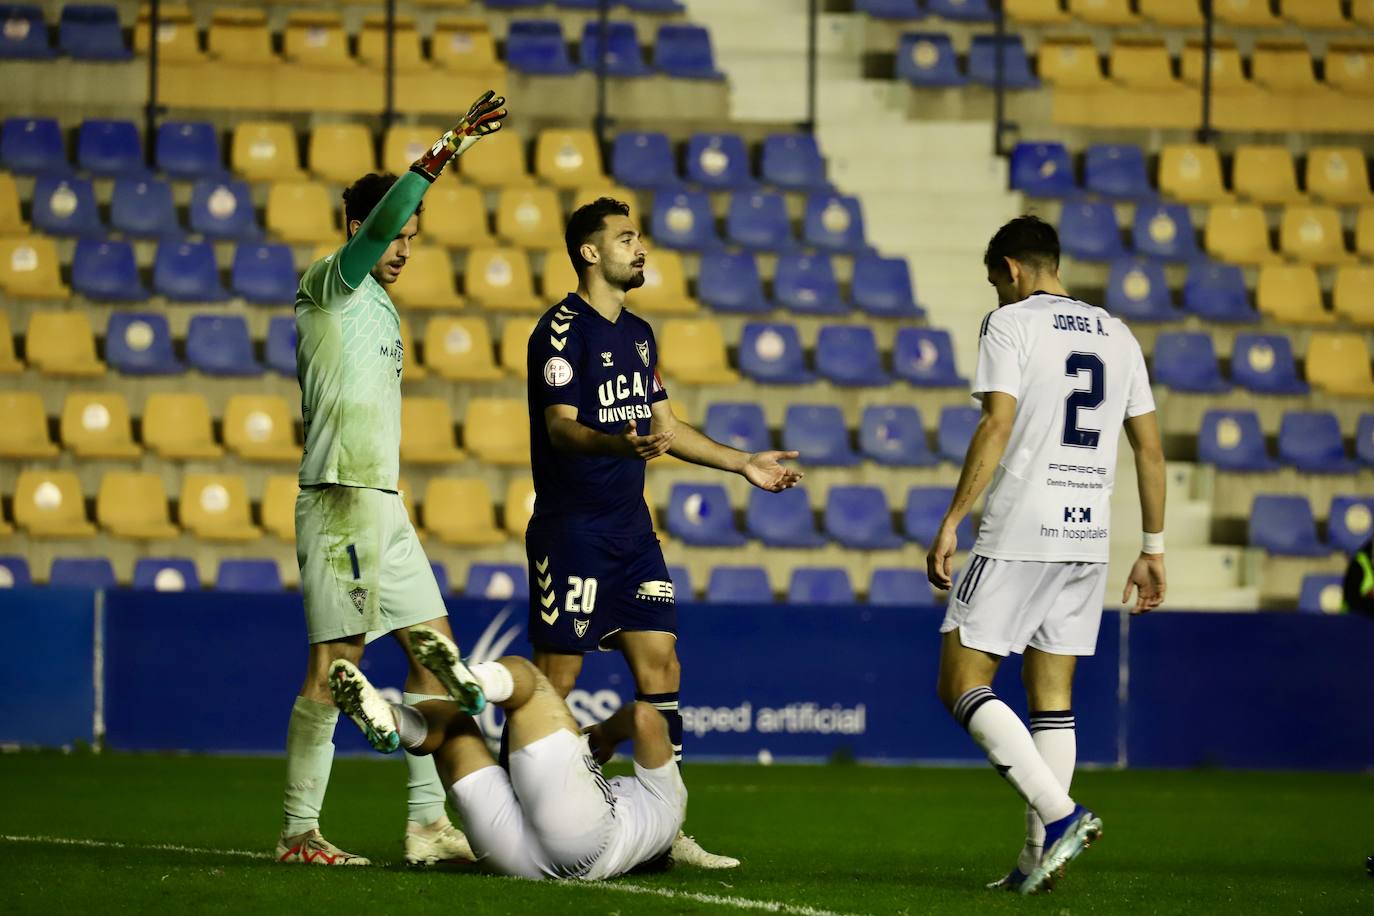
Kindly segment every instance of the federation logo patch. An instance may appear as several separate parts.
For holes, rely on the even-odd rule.
[[[637,351],[646,369],[650,364],[648,340],[635,343]]]
[[[364,613],[364,609],[366,604],[368,593],[367,589],[362,587],[356,587],[349,592],[349,596],[356,609],[360,614]]]
[[[573,619],[573,627],[576,635],[579,639],[585,636],[589,626],[590,620],[586,619]]]
[[[543,372],[545,383],[553,387],[561,387],[570,383],[573,377],[573,370],[571,364],[562,357],[556,356],[551,358],[546,362]]]

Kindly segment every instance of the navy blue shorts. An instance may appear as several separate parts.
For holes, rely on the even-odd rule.
[[[660,631],[676,635],[677,621],[673,588],[658,539],[652,532],[640,536],[610,537],[581,532],[567,533],[530,526],[525,535],[530,579],[529,637],[535,649],[573,654],[609,649],[606,642],[621,631]]]

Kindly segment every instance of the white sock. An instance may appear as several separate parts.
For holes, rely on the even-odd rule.
[[[1076,741],[1075,720],[1071,710],[1032,712],[1030,730],[1036,748],[1066,792],[1070,790],[1076,762]],[[1043,852],[1044,823],[1029,805],[1026,811],[1026,838],[1017,866],[1025,875],[1037,865]]]
[[[488,702],[499,703],[509,699],[513,693],[514,687],[513,677],[509,669],[498,661],[477,663],[469,668],[474,678],[482,688]]]
[[[1016,714],[987,687],[978,687],[969,691],[959,698],[954,707],[954,716],[985,752],[998,773],[1006,778],[1043,820],[1048,823],[1069,815],[1074,810],[1074,803],[1038,751],[1029,732]]]
[[[398,735],[401,745],[407,749],[414,749],[420,747],[428,737],[428,724],[423,714],[419,710],[412,706],[401,704],[392,704],[391,708],[396,722]]]

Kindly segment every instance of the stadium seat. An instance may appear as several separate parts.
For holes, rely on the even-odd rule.
[[[130,413],[124,395],[111,391],[94,392],[71,392],[66,395],[60,419],[60,437],[65,447],[80,458],[99,459],[116,459],[139,458],[143,450],[133,442]]]
[[[116,588],[117,583],[112,564],[106,557],[55,557],[50,568],[48,586],[54,588],[95,590]]]
[[[1009,90],[1037,89],[1040,84],[1032,72],[1025,47],[1020,36],[1016,34],[1009,34],[1002,37],[1000,44],[1002,85]],[[999,45],[997,35],[975,34],[972,39],[968,59],[968,76],[971,81],[991,87],[997,86],[998,72],[997,58]]]
[[[1374,529],[1374,499],[1366,496],[1338,495],[1332,498],[1328,519],[1328,539],[1333,548],[1347,554],[1353,554],[1369,539]]]
[[[265,221],[268,232],[285,242],[296,244],[335,243],[340,241],[340,230],[336,224],[334,202],[327,188],[319,182],[291,180],[275,182],[269,190],[265,211]]]
[[[1064,253],[1076,259],[1088,261],[1108,261],[1122,256],[1125,252],[1113,207],[1109,202],[1084,200],[1066,202],[1061,211],[1059,230],[1061,246]]]
[[[706,28],[694,25],[668,23],[659,26],[654,44],[654,67],[663,73],[672,77],[687,79],[724,80],[724,75],[716,67],[710,36]]]
[[[1061,25],[1071,21],[1072,17],[1062,9],[1059,0],[1005,0],[1003,5],[1007,19],[1022,23],[1041,25]]]
[[[539,133],[535,146],[535,172],[542,180],[559,188],[572,189],[605,180],[600,151],[594,135],[588,129],[545,129]]]
[[[1344,607],[1343,577],[1337,574],[1328,574],[1308,573],[1303,578],[1297,608],[1300,613],[1341,613]]]
[[[57,250],[52,239],[42,236],[32,235],[0,239],[0,287],[10,296],[17,299],[67,299],[71,292],[60,280]]]
[[[12,173],[24,175],[53,174],[66,174],[72,171],[67,159],[61,129],[56,119],[9,117],[0,126],[0,166]]]
[[[1305,394],[1308,390],[1307,384],[1299,380],[1290,340],[1287,336],[1254,334],[1237,334],[1232,347],[1231,368],[1231,379],[1242,388],[1261,394]]]
[[[1282,16],[1299,26],[1316,29],[1348,29],[1352,27],[1352,21],[1345,16],[1340,0],[1281,0],[1279,5]]]
[[[231,269],[231,287],[234,294],[252,303],[267,305],[293,304],[299,283],[291,250],[287,245],[275,244],[243,243],[236,248]]]
[[[436,584],[442,597],[453,594],[447,569],[444,564],[437,561],[431,561],[430,566],[434,576]]]
[[[164,459],[184,460],[195,459],[219,459],[224,452],[213,440],[211,419],[208,405],[203,395],[196,393],[159,392],[148,395],[142,417],[142,440],[145,446]]]
[[[435,397],[405,397],[402,401],[401,428],[401,458],[404,463],[428,464],[449,464],[463,460],[465,454],[455,445],[454,421],[447,399]]]
[[[21,373],[24,365],[17,358],[14,347],[15,338],[11,328],[6,310],[0,310],[0,375],[11,375]]]
[[[5,5],[0,11],[4,18],[4,26],[0,33],[0,59],[44,59],[54,57],[55,53],[49,42],[49,34],[42,8],[36,5]]]
[[[460,309],[464,301],[456,290],[452,261],[448,251],[441,247],[416,245],[411,248],[409,260],[388,292],[396,304],[406,308],[441,309]],[[525,281],[528,285],[528,265],[524,264]],[[470,272],[476,256],[469,258]],[[492,266],[489,261],[486,265],[489,272]],[[497,301],[490,303],[495,307]]]
[[[896,64],[897,76],[914,86],[928,88],[947,88],[964,86],[968,80],[959,68],[955,51],[948,35],[942,33],[920,32],[909,32],[902,35],[897,53]]]
[[[1321,206],[1290,206],[1285,209],[1280,226],[1280,248],[1285,255],[1301,262],[1319,265],[1337,265],[1353,261],[1355,256],[1346,250],[1339,211],[1335,207]]]
[[[648,234],[656,245],[665,248],[696,251],[717,249],[720,245],[708,194],[701,191],[682,191],[655,195]]]
[[[612,173],[616,181],[635,189],[645,188],[658,189],[676,188],[682,183],[675,170],[672,146],[666,134],[654,132],[622,132],[615,137],[612,149]]]
[[[1281,420],[1278,438],[1278,455],[1281,462],[1305,473],[1347,473],[1354,470],[1355,464],[1346,456],[1338,419],[1334,414],[1323,411],[1289,411],[1284,414]]]
[[[263,372],[262,366],[256,361],[246,321],[242,316],[218,314],[197,314],[190,319],[186,340],[186,355],[190,367],[208,375],[219,376],[256,376]]]
[[[252,201],[251,190],[246,181],[213,178],[198,180],[192,189],[189,211],[190,229],[211,239],[256,239],[261,235]]]
[[[160,558],[143,557],[136,560],[131,585],[134,590],[168,592],[199,591],[201,587],[198,574],[194,562],[187,558],[172,557]]]
[[[14,177],[8,173],[0,171],[0,236],[21,236],[28,233],[28,227],[22,217],[18,190]]]
[[[83,122],[78,132],[77,149],[77,160],[80,168],[97,176],[104,177],[139,175],[146,173],[147,169],[138,128],[132,121],[119,120],[88,119]]]
[[[557,20],[515,20],[510,23],[506,46],[506,63],[512,69],[528,75],[554,76],[572,75],[576,69],[569,58],[568,49],[561,26]]]
[[[824,519],[825,529],[829,537],[847,548],[861,550],[879,550],[901,548],[903,540],[893,529],[891,513],[882,489],[875,486],[851,485],[837,485],[830,488],[827,494]]]
[[[979,408],[958,406],[946,406],[941,412],[937,432],[937,448],[941,458],[961,465],[980,418]]]
[[[181,242],[165,241],[158,246],[153,269],[153,284],[155,292],[175,302],[217,302],[225,300],[228,296],[221,283],[212,245],[207,242]]]
[[[150,472],[108,471],[101,478],[96,501],[96,519],[100,527],[116,538],[139,540],[163,540],[178,537],[179,531],[170,521],[167,494],[159,474]]]
[[[1237,150],[1233,159],[1232,186],[1235,192],[1243,198],[1261,204],[1283,204],[1301,201],[1303,197],[1297,186],[1296,169],[1291,155],[1286,147],[1273,145],[1260,145],[1242,144]]]
[[[1261,267],[1256,288],[1256,304],[1260,313],[1286,323],[1328,324],[1335,321],[1334,314],[1324,310],[1319,279],[1314,268],[1308,265],[1278,264],[1267,264]]]
[[[395,72],[400,73],[430,75],[430,66],[423,56],[420,36],[413,17],[406,15],[396,15],[393,20],[392,50]],[[359,63],[374,71],[384,71],[387,59],[387,20],[385,12],[368,13],[364,18],[363,26],[358,35],[357,55]]]
[[[482,192],[477,188],[452,182],[438,183],[427,192],[422,219],[423,238],[450,248],[466,248],[492,246],[493,242],[488,225],[487,212]]]
[[[1070,90],[1097,90],[1103,87],[1104,79],[1098,52],[1092,41],[1085,36],[1048,36],[1040,45],[1037,57],[1040,77],[1053,87]]]
[[[1297,495],[1259,494],[1254,497],[1248,527],[1248,543],[1253,547],[1260,547],[1270,554],[1288,556],[1327,556],[1331,551],[1318,540],[1316,525],[1307,497]]]
[[[913,319],[923,315],[924,311],[916,302],[907,261],[901,257],[884,257],[874,253],[863,253],[855,258],[851,290],[852,303],[863,312],[874,317]]]
[[[180,231],[170,185],[159,179],[144,176],[119,178],[114,185],[110,205],[110,224],[112,229],[127,236],[140,237],[155,237],[178,235]]]
[[[1188,207],[1182,204],[1150,203],[1141,203],[1136,205],[1133,226],[1133,242],[1135,251],[1139,254],[1168,261],[1193,261],[1200,256],[1196,234]]]
[[[1073,196],[1077,191],[1073,164],[1068,151],[1061,142],[1020,142],[1012,150],[1010,164],[1011,188],[1030,196],[1051,198]]]
[[[17,588],[25,588],[30,587],[32,583],[28,562],[24,557],[15,555],[0,556],[0,589]]]
[[[381,167],[384,171],[399,175],[405,173],[413,162],[426,153],[435,140],[446,129],[435,124],[397,124],[387,128],[383,135],[381,158]],[[494,141],[490,147],[483,143],[484,152],[503,160],[503,153],[509,153],[511,148],[510,139],[498,140],[494,134],[487,142]],[[519,151],[521,144],[517,136],[514,140],[514,148]]]
[[[1169,50],[1163,40],[1150,37],[1117,37],[1112,44],[1109,60],[1109,69],[1113,80],[1122,86],[1147,92],[1173,92],[1184,88],[1174,74]]]
[[[518,541],[522,540],[533,513],[536,497],[532,477],[512,477],[508,484],[503,502],[502,521],[504,531],[511,538]]]
[[[692,135],[688,141],[685,154],[686,176],[689,181],[708,190],[738,190],[752,188],[756,182],[750,173],[748,153],[743,140],[738,134],[722,133],[698,133]]]
[[[952,501],[954,494],[954,487],[911,487],[908,492],[903,518],[903,529],[907,538],[928,549],[933,545],[941,523]],[[975,536],[972,516],[966,515],[956,528],[957,549],[961,551],[969,550],[973,547]]]
[[[1333,308],[1336,314],[1354,324],[1366,327],[1374,326],[1374,266],[1342,266],[1336,273],[1333,290]]]
[[[1115,315],[1134,321],[1169,321],[1181,317],[1173,306],[1163,266],[1160,262],[1148,258],[1127,257],[1114,260],[1108,278],[1106,294],[1106,309]]]
[[[483,598],[492,600],[525,599],[529,598],[529,586],[527,570],[523,564],[508,564],[474,563],[468,569],[467,579],[463,594],[469,598]]]
[[[1176,391],[1195,393],[1227,393],[1232,387],[1221,377],[1211,335],[1198,332],[1172,332],[1160,334],[1156,339],[1153,351],[1152,382],[1164,385]]]
[[[1371,192],[1368,168],[1363,151],[1356,147],[1332,146],[1328,147],[1315,147],[1308,150],[1306,160],[1305,183],[1308,193],[1327,203],[1334,204],[1368,204],[1374,197]]]
[[[1360,208],[1356,217],[1355,243],[1357,252],[1366,260],[1374,258],[1374,205],[1367,205]]]
[[[225,558],[220,561],[217,572],[215,587],[217,591],[237,593],[268,593],[281,592],[283,588],[279,567],[276,561],[268,558]]]
[[[208,49],[212,57],[232,63],[262,66],[276,63],[277,59],[274,53],[264,10],[243,8],[218,8],[213,11],[207,42]]]
[[[1364,467],[1374,467],[1374,413],[1362,413],[1359,418],[1355,440],[1357,458]]]
[[[784,450],[799,452],[804,465],[848,467],[859,463],[860,458],[853,450],[843,414],[839,407],[831,405],[789,404],[786,410],[782,430],[782,446]]]
[[[808,134],[781,133],[768,135],[762,143],[761,152],[760,174],[764,182],[781,189],[802,191],[827,189],[828,185],[825,164],[815,139]]]
[[[675,597],[678,603],[690,603],[697,600],[693,587],[692,579],[688,569],[684,566],[670,564],[668,567],[669,579],[674,585]]]
[[[72,264],[72,289],[89,299],[99,301],[139,302],[148,299],[148,292],[138,276],[133,247],[129,242],[83,238],[77,242]]]
[[[245,460],[295,462],[300,460],[301,448],[296,441],[293,418],[293,410],[282,396],[267,394],[233,394],[226,402],[223,420],[223,438],[225,447]]]
[[[766,570],[759,566],[718,566],[711,569],[705,599],[708,603],[727,604],[772,604],[775,599]]]
[[[155,144],[155,154],[158,170],[173,179],[188,180],[220,175],[225,170],[218,135],[214,126],[207,122],[166,121],[159,126]]]
[[[172,339],[166,318],[163,314],[154,312],[113,312],[110,317],[105,336],[105,354],[110,366],[118,372],[128,375],[169,375],[183,373],[184,367],[173,351]]]
[[[698,303],[688,295],[685,271],[681,257],[675,252],[667,249],[653,252],[646,262],[644,269],[644,284],[635,294],[631,304],[638,313],[686,313],[699,311]],[[564,247],[560,245],[557,249],[551,249],[549,256],[561,267],[566,265],[570,269]],[[562,298],[562,293],[571,290],[560,290],[557,297]]]
[[[15,485],[12,508],[16,525],[33,538],[81,538],[93,536],[96,532],[95,526],[87,520],[85,505],[79,481],[75,472],[65,470],[25,469],[20,472]]]
[[[790,604],[851,605],[855,600],[854,592],[847,570],[843,567],[798,567],[793,570],[790,579],[787,599]]]
[[[868,603],[877,606],[903,606],[930,607],[936,604],[928,581],[924,572],[910,568],[876,568],[872,572],[868,594]]]
[[[453,477],[432,478],[425,489],[424,506],[425,530],[446,544],[471,547],[494,545],[504,543],[507,535],[497,527],[495,509],[490,490],[486,482],[480,477],[457,478]]]
[[[348,70],[357,67],[349,52],[347,35],[344,31],[342,19],[338,13],[312,10],[295,10],[288,15],[282,35],[284,57],[291,63],[313,69],[325,69]]]
[[[301,175],[296,137],[290,125],[286,123],[265,121],[245,121],[238,124],[233,134],[230,154],[233,171],[252,182],[299,179]]]
[[[528,466],[530,458],[528,408],[524,399],[491,397],[487,398],[472,398],[468,403],[463,425],[464,443],[477,460],[490,464],[510,466]]]
[[[1198,437],[1198,457],[1200,462],[1216,466],[1219,470],[1257,472],[1278,470],[1279,465],[1268,453],[1258,416],[1253,410],[1209,410],[1203,416]]]
[[[861,419],[859,435],[860,450],[864,457],[887,466],[910,467],[924,467],[936,464],[938,459],[930,452],[920,413],[915,406],[897,406],[873,405],[865,407]]]
[[[296,475],[275,475],[268,477],[264,487],[261,509],[261,517],[263,528],[269,533],[289,543],[294,543],[295,538],[294,527],[295,502],[299,489]]]
[[[917,0],[855,0],[855,10],[874,18],[900,21],[921,19],[925,14],[918,4]]]
[[[777,260],[773,285],[774,298],[778,304],[797,314],[830,316],[845,314],[849,310],[841,295],[830,258],[826,255],[783,254]]]
[[[455,381],[492,381],[502,378],[502,373],[494,363],[494,351],[485,318],[436,317],[427,321],[424,342],[425,361],[428,368],[443,378]]]
[[[1344,95],[1357,96],[1369,96],[1374,89],[1374,73],[1370,65],[1374,62],[1374,49],[1366,42],[1357,39],[1348,42],[1343,39],[1328,43],[1324,63],[1324,82]],[[1368,14],[1374,14],[1374,6],[1369,6],[1370,0],[1355,0],[1355,7],[1365,3]]]
[[[818,530],[807,492],[803,487],[798,486],[776,493],[769,493],[756,489],[751,489],[746,514],[746,528],[750,535],[769,547],[790,548],[817,548],[825,545],[826,539]]]
[[[704,431],[708,437],[738,450],[750,453],[772,449],[771,437],[762,407],[755,403],[713,403],[707,408]]]
[[[790,324],[772,323],[748,323],[742,330],[738,354],[740,370],[747,377],[756,382],[774,384],[803,384],[814,380],[814,374],[805,366],[805,353],[796,327]]]
[[[735,528],[734,514],[724,487],[717,484],[674,483],[670,492],[667,521],[669,534],[691,546],[712,546],[727,547],[742,546],[747,539]]]
[[[25,339],[26,357],[29,366],[46,375],[79,377],[103,375],[106,367],[96,356],[94,334],[85,311],[59,311],[48,310],[32,312]]]
[[[857,254],[867,251],[863,217],[859,200],[852,196],[825,194],[812,194],[807,199],[803,222],[803,243],[827,251]]]
[[[101,224],[92,185],[88,180],[77,177],[41,175],[37,179],[33,189],[31,221],[35,229],[52,236],[82,236],[103,235],[104,230]]]
[[[267,368],[290,378],[295,378],[297,369],[295,355],[297,339],[294,316],[288,315],[278,315],[270,320],[264,346],[264,363]]]
[[[609,21],[604,32],[606,41],[602,41],[603,32],[598,21],[589,20],[584,24],[579,49],[579,62],[582,67],[595,73],[600,73],[603,69],[608,76],[619,77],[636,77],[649,75],[652,71],[645,63],[638,41],[634,21]]]
[[[769,192],[742,192],[732,195],[726,221],[726,238],[730,242],[748,249],[771,251],[788,251],[796,248],[796,241],[792,235],[784,198],[781,194]]]
[[[58,451],[49,434],[48,423],[41,396],[35,392],[0,392],[0,414],[7,420],[0,428],[0,458],[48,458],[56,456]]]
[[[1220,158],[1214,147],[1202,145],[1166,144],[1160,151],[1158,183],[1160,191],[1165,195],[1187,203],[1209,203],[1223,200],[1229,197],[1222,183]]]
[[[1260,316],[1250,303],[1249,296],[1241,267],[1201,260],[1190,265],[1183,289],[1183,308],[1204,320],[1218,322],[1257,322]]]
[[[925,387],[963,387],[967,382],[958,375],[954,359],[953,344],[947,331],[931,328],[902,327],[898,329],[894,339],[893,358],[893,371],[896,376],[914,385]]]
[[[1374,398],[1374,379],[1371,375],[1371,355],[1361,334],[1350,332],[1314,332],[1310,338],[1305,360],[1307,381],[1314,386],[1331,395]]]
[[[1211,257],[1227,262],[1245,265],[1269,264],[1279,260],[1271,246],[1269,229],[1263,210],[1256,204],[1215,204],[1209,208],[1204,234],[1207,252]]]
[[[543,269],[541,275],[541,294],[545,303],[560,302],[569,294],[575,292],[581,283],[567,255],[565,245],[561,243],[545,250],[543,254]],[[640,293],[636,292],[633,301],[627,304],[638,312],[643,310]],[[676,256],[673,252],[654,251],[653,260],[665,253]],[[648,284],[648,272],[646,263],[645,283]]]
[[[1109,197],[1135,199],[1152,197],[1155,192],[1149,181],[1143,149],[1134,145],[1094,144],[1087,148],[1084,158],[1084,186],[1087,191]]]
[[[467,295],[476,300],[486,309],[503,311],[540,309],[544,307],[534,292],[528,258],[523,250],[510,247],[486,247],[469,250],[464,278]]]
[[[926,13],[948,20],[975,22],[992,22],[995,16],[989,0],[925,0]]]
[[[496,213],[496,231],[501,240],[527,248],[539,248],[562,244],[563,238],[563,222],[557,196],[550,187],[533,188],[507,188],[500,191]]]
[[[677,381],[693,384],[729,384],[738,381],[739,375],[727,365],[725,344],[719,324],[706,319],[670,319],[664,323],[659,340],[659,363],[664,373]]]
[[[697,296],[705,303],[717,311],[750,314],[769,312],[773,308],[764,295],[754,255],[749,252],[729,252],[721,250],[702,253],[697,280]],[[653,257],[658,257],[660,253],[656,252]]]
[[[815,354],[816,368],[821,377],[837,385],[848,386],[885,386],[892,380],[883,368],[875,336],[871,328],[858,325],[825,325],[819,331]]]
[[[1304,38],[1256,41],[1250,60],[1253,79],[1256,84],[1273,92],[1286,93],[1311,94],[1320,91],[1320,86],[1315,77],[1313,69],[1313,60]],[[1252,0],[1252,6],[1260,5]]]
[[[241,476],[222,474],[188,473],[184,475],[178,504],[179,520],[183,527],[200,539],[214,541],[236,542],[254,540],[261,536],[261,531],[250,521],[249,506],[245,483]]]

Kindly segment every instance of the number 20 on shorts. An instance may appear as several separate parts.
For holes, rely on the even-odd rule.
[[[569,575],[564,610],[569,613],[582,613],[589,614],[593,613],[597,594],[598,583],[596,578],[585,578]]]

